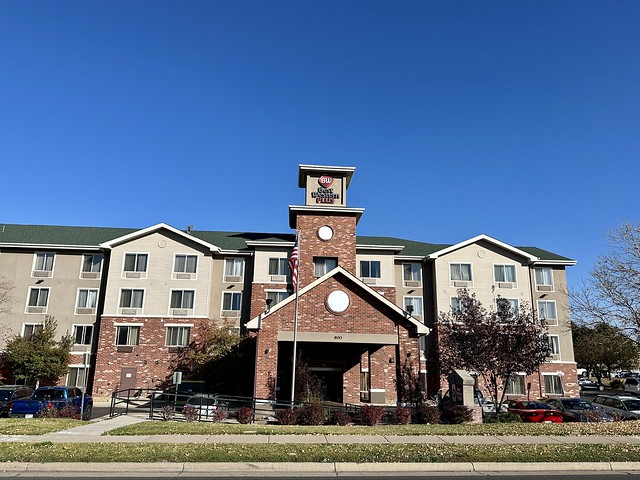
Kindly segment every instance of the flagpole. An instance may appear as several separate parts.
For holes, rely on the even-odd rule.
[[[296,373],[297,349],[298,312],[299,290],[299,274],[300,244],[301,232],[298,231],[296,237],[296,247],[298,256],[295,267],[295,276],[292,272],[292,275],[295,279],[295,295],[294,318],[293,347],[292,376],[291,387],[291,405],[293,408],[294,399],[295,395]]]

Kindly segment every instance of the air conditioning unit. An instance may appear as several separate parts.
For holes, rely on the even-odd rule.
[[[511,282],[499,282],[498,284],[498,288],[501,288],[510,289],[515,287],[515,284]]]
[[[100,275],[100,272],[81,272],[81,278],[88,279],[98,279]]]
[[[467,287],[471,286],[471,282],[469,281],[453,281],[454,287]]]
[[[420,287],[422,286],[421,281],[405,281],[404,283],[406,288],[415,288]]]
[[[194,278],[194,274],[190,273],[176,273],[176,279],[190,279]]]
[[[139,313],[139,309],[133,308],[122,308],[121,310],[121,314],[126,315],[136,315]]]
[[[558,326],[558,319],[556,318],[554,319],[544,319],[547,326]]]
[[[239,311],[234,310],[228,311],[230,310],[224,310],[221,312],[221,316],[223,317],[232,318],[238,317],[240,313]]]
[[[33,277],[43,278],[47,278],[52,276],[52,271],[33,271]]]
[[[177,316],[185,316],[189,314],[189,310],[187,309],[172,309],[172,315]]]
[[[125,272],[125,278],[141,278],[141,272],[131,272],[127,271],[129,272]]]
[[[95,308],[77,308],[76,310],[76,314],[94,314],[95,312]]]
[[[377,283],[377,279],[375,278],[366,277],[362,279],[365,284],[375,284]]]
[[[553,291],[553,286],[551,285],[538,285],[537,287],[537,291],[548,292]]]
[[[270,278],[272,282],[279,283],[284,283],[288,280],[287,279],[286,275],[271,275]]]
[[[237,283],[242,281],[242,277],[240,276],[225,276],[224,278],[224,282],[231,283]]]
[[[27,308],[27,313],[45,313],[46,311],[46,307],[38,306],[30,306],[28,307]]]

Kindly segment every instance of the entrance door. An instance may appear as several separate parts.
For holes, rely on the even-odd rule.
[[[120,390],[132,389],[136,388],[136,384],[137,368],[135,367],[122,367],[121,369],[120,386]]]
[[[323,400],[331,402],[342,403],[343,401],[343,373],[341,369],[319,368],[318,369],[310,368],[310,371],[321,380],[323,392]]]

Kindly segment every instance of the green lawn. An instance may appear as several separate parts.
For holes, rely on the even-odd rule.
[[[86,424],[85,422],[78,420],[63,418],[50,419],[36,418],[31,419],[0,419],[0,435],[41,435],[67,429]]]

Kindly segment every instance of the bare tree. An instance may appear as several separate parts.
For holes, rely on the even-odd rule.
[[[575,322],[594,325],[599,323],[603,323],[623,329],[638,342],[640,342],[640,225],[625,224],[607,233],[609,239],[610,249],[608,254],[599,256],[589,277],[580,288],[570,293],[570,298],[572,313]]]
[[[448,312],[441,312],[439,318],[439,339],[441,347],[441,373],[446,374],[456,369],[462,369],[477,373],[482,380],[498,413],[505,397],[505,387],[516,374],[524,373],[528,375],[534,373],[550,354],[550,347],[544,323],[538,320],[528,304],[522,303],[516,311],[508,300],[498,297],[495,310],[486,310],[479,301],[465,289],[458,290],[458,307]]]
[[[7,280],[3,275],[0,275],[0,314],[6,314],[10,313],[12,296],[13,292],[13,284]]]

